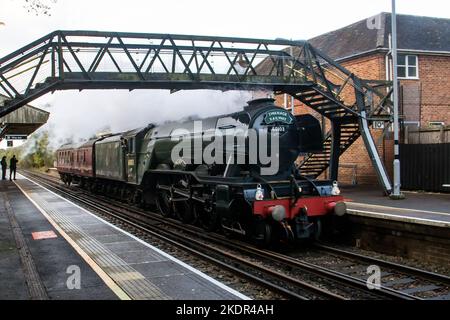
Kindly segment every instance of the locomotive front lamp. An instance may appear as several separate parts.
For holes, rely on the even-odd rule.
[[[258,184],[257,187],[255,194],[255,200],[263,200],[264,198],[264,191],[261,186],[262,185]]]
[[[338,186],[338,182],[336,181],[334,181],[332,187],[331,194],[334,195],[340,195],[340,190]]]

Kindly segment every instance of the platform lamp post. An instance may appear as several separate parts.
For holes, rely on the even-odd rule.
[[[393,121],[394,137],[394,143],[393,180],[393,190],[389,197],[392,199],[404,199],[404,195],[401,193],[400,188],[401,185],[400,180],[400,170],[399,147],[399,117],[398,94],[398,88],[397,65],[397,42],[396,21],[395,0],[392,0],[391,26],[392,40],[392,47],[393,75],[393,99],[394,117]]]

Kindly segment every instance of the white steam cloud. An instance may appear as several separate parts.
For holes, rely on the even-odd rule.
[[[180,91],[172,94],[167,90],[138,90],[130,92],[122,90],[93,90],[89,91],[69,91],[56,93],[49,102],[50,107],[44,109],[50,112],[49,122],[38,131],[49,130],[52,144],[54,148],[69,140],[74,141],[84,140],[102,131],[109,130],[114,133],[144,126],[150,123],[158,124],[167,121],[177,121],[190,116],[205,117],[225,114],[241,110],[253,96],[252,92],[244,91],[226,91],[226,92],[206,90]]]

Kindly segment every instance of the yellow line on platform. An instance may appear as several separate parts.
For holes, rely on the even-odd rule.
[[[22,192],[33,204],[46,218],[52,225],[64,238],[77,252],[86,262],[99,276],[110,289],[122,300],[132,300],[130,296],[118,286],[110,276],[85,252],[83,250],[74,240],[70,238],[60,226],[31,198],[23,188],[14,181],[16,185]]]

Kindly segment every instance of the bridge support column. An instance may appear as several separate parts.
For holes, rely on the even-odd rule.
[[[358,121],[361,134],[373,166],[377,174],[378,179],[386,194],[389,195],[392,191],[392,187],[388,175],[379,155],[374,141],[370,131],[368,118],[369,116],[366,111],[364,99],[364,93],[361,92],[359,88],[362,88],[361,82],[358,78],[354,77],[353,80],[355,84],[355,93],[358,109],[360,116]]]
[[[338,176],[339,159],[340,153],[341,128],[341,124],[339,121],[333,120],[331,126],[332,124],[332,135],[331,150],[329,170],[329,175],[330,179],[334,181],[335,179],[337,182]]]

